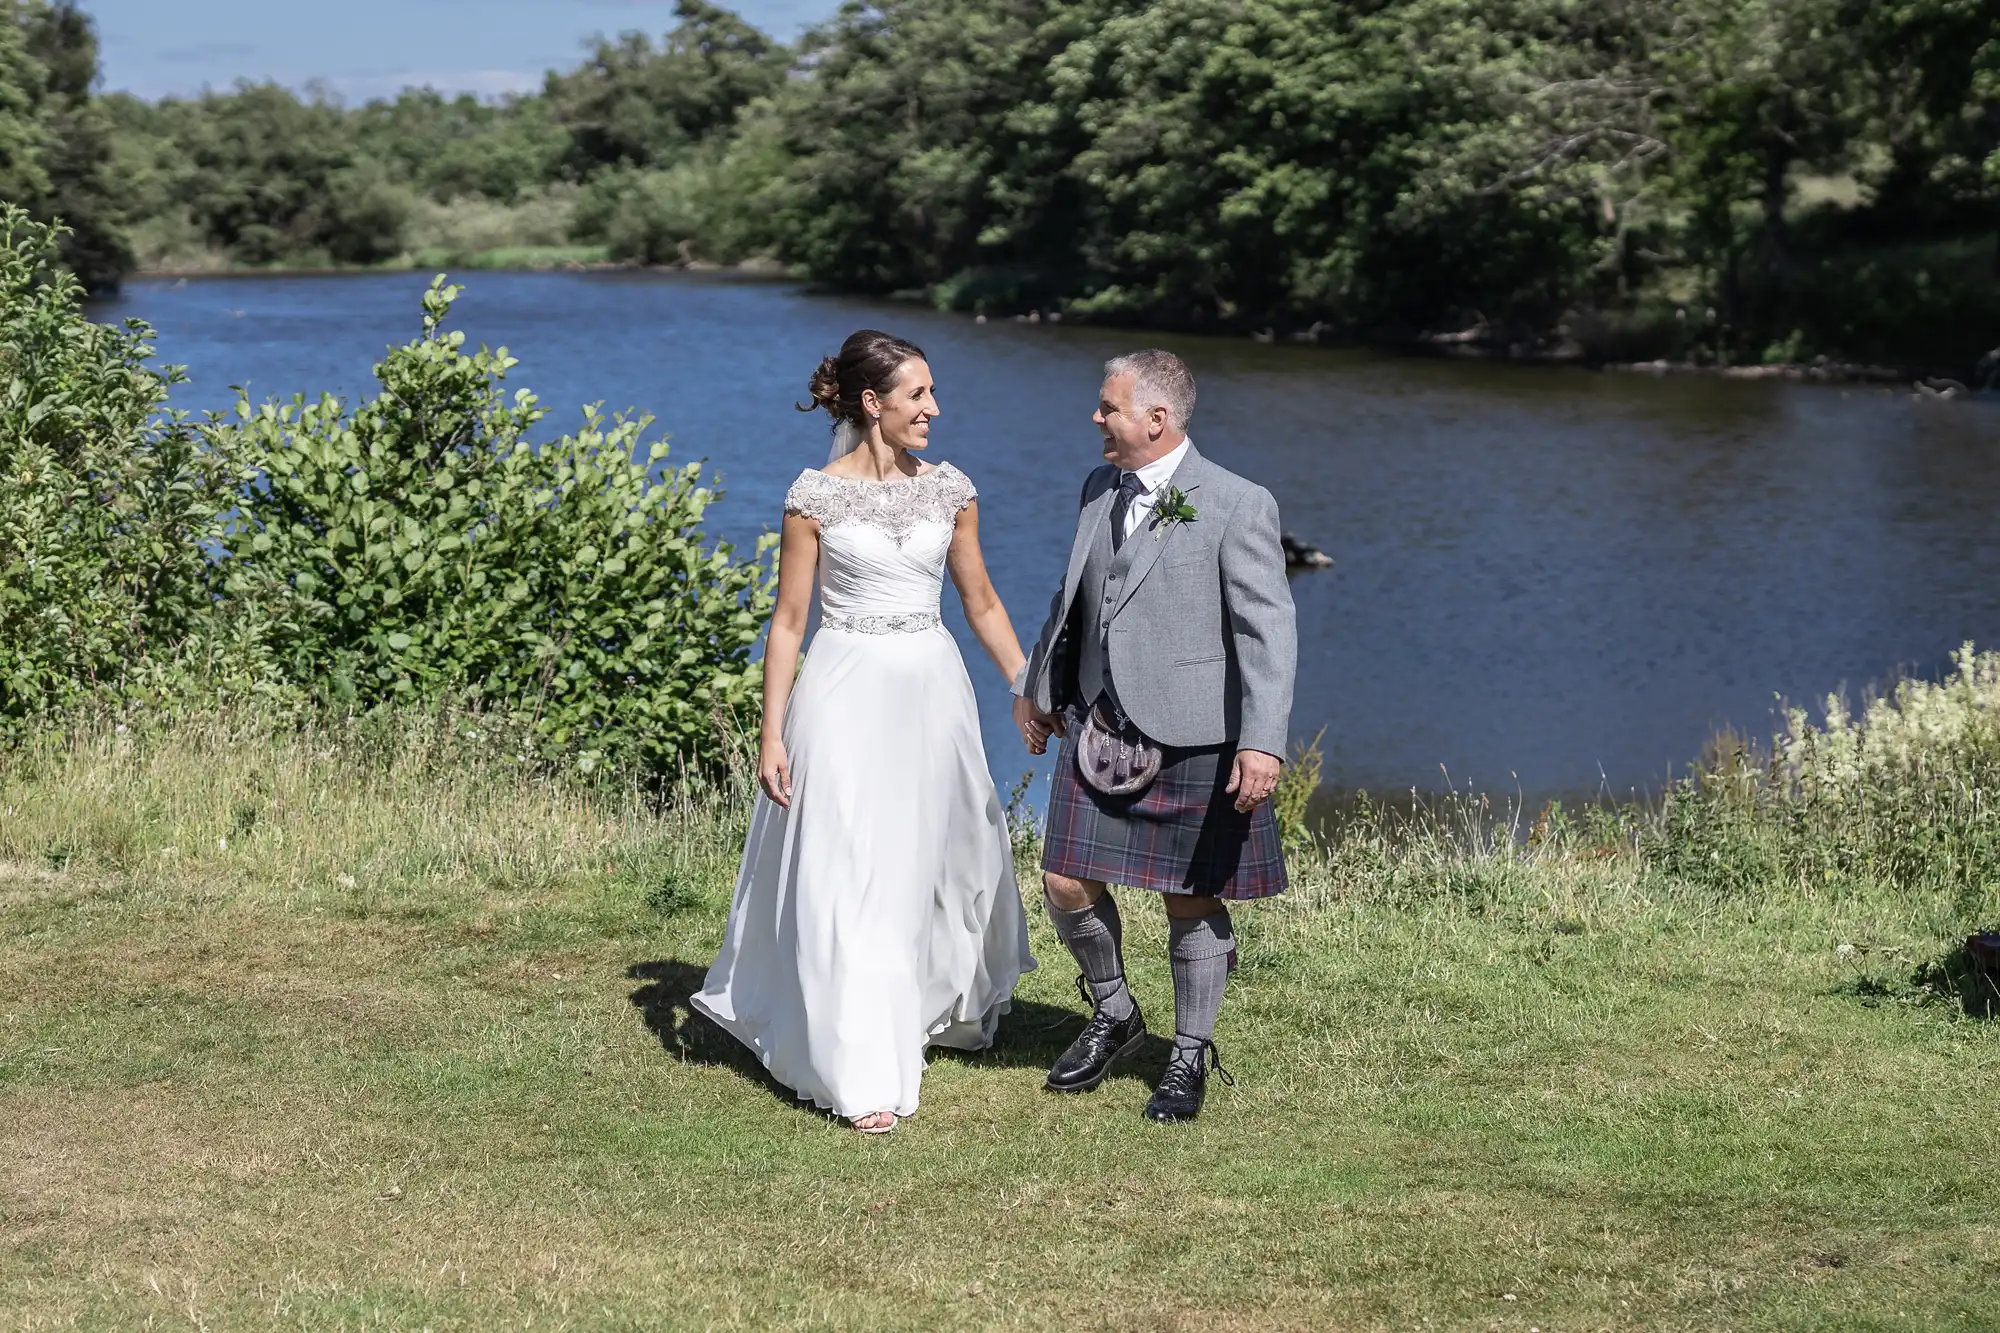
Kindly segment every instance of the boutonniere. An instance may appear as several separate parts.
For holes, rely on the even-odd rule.
[[[1175,486],[1168,486],[1154,507],[1153,520],[1155,540],[1162,538],[1167,530],[1177,524],[1194,522],[1199,518],[1198,511],[1190,502],[1188,493]]]

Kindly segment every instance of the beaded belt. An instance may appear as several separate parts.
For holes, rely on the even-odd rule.
[[[938,627],[942,624],[941,615],[935,612],[885,615],[861,615],[849,616],[823,612],[820,628],[876,635],[916,633]]]

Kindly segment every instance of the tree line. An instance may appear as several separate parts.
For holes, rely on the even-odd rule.
[[[0,144],[7,197],[69,222],[78,270],[100,285],[131,263],[376,263],[521,247],[584,246],[612,259],[651,263],[767,259],[831,287],[917,296],[948,308],[1333,338],[1399,338],[1451,330],[1507,345],[1743,362],[1827,355],[1964,369],[2000,339],[2000,0],[892,0],[850,5],[788,47],[705,0],[680,0],[671,32],[606,39],[534,94],[488,102],[418,90],[360,106],[262,84],[160,102],[90,94],[91,26],[69,0],[2,0],[17,18],[0,42]]]

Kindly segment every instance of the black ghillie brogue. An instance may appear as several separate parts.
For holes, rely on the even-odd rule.
[[[1113,1020],[1095,1006],[1092,1016],[1079,1035],[1050,1068],[1045,1085],[1051,1092],[1078,1093],[1095,1088],[1107,1077],[1116,1061],[1134,1052],[1144,1040],[1147,1031],[1142,1014],[1134,997],[1132,1011],[1125,1019]],[[1094,1002],[1087,980],[1079,976],[1078,985],[1085,1002]]]
[[[1204,1041],[1193,1053],[1192,1061],[1184,1059],[1182,1050],[1177,1048],[1165,1074],[1146,1106],[1145,1115],[1151,1120],[1164,1123],[1191,1121],[1200,1114],[1205,1096],[1207,1073],[1211,1070],[1227,1085],[1234,1086],[1234,1079],[1221,1065],[1217,1048],[1212,1041]]]

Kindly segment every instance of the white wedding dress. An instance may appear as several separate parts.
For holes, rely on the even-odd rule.
[[[807,470],[788,492],[786,508],[819,521],[821,621],[790,698],[783,729],[793,782],[790,810],[758,796],[722,948],[693,1004],[756,1053],[772,1076],[818,1106],[845,1117],[916,1112],[927,1045],[985,1049],[1022,973],[1033,968],[1003,809],[987,768],[972,688],[956,644],[939,617],[941,583],[957,513],[977,495],[970,481],[948,463],[908,480],[876,483]]]

